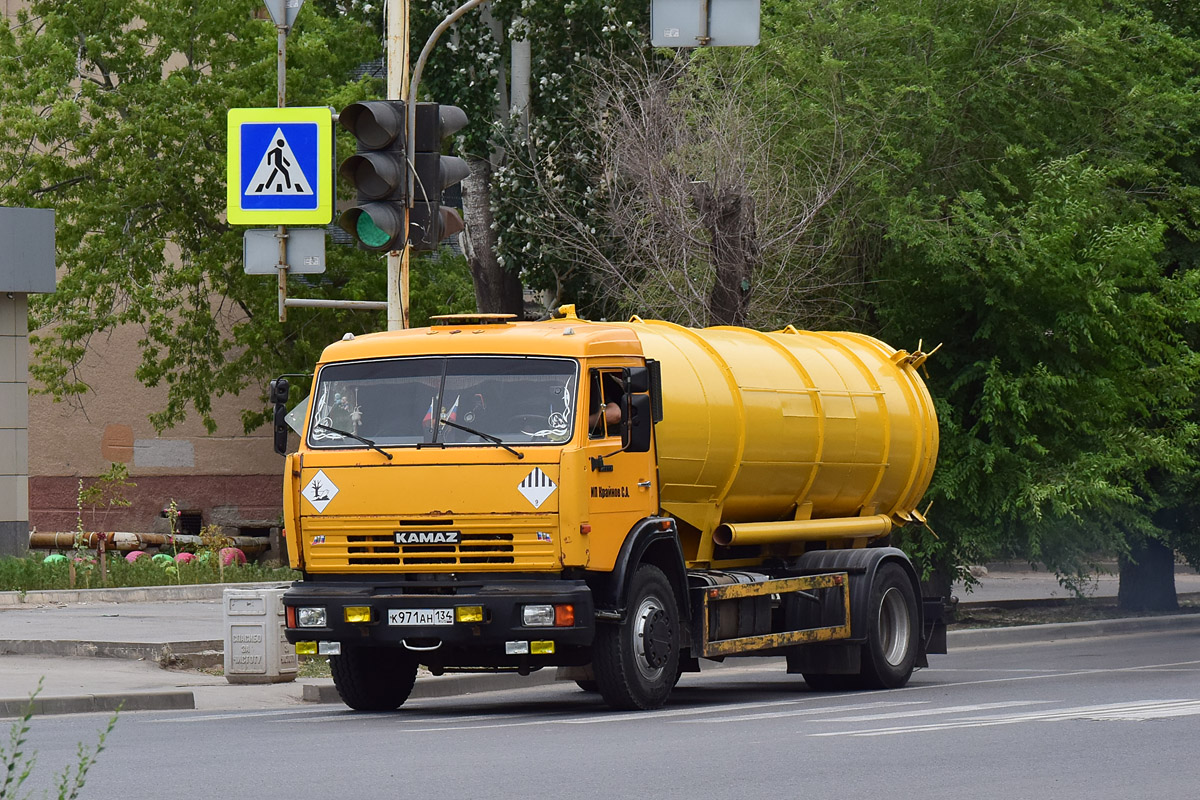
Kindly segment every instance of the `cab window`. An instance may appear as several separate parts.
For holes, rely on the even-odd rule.
[[[614,369],[607,370],[593,369],[589,375],[589,438],[594,439],[602,439],[620,436],[620,426],[622,410],[623,385],[620,370]]]

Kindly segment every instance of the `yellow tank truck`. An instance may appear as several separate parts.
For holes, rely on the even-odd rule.
[[[906,554],[887,544],[893,526],[923,522],[917,507],[934,470],[938,436],[932,400],[916,371],[927,355],[896,350],[863,334],[785,330],[769,333],[726,327],[695,330],[660,321],[588,322],[564,306],[559,319],[525,324],[503,315],[446,316],[427,328],[346,337],[326,348],[316,369],[297,452],[286,454],[284,512],[289,562],[304,576],[286,592],[287,637],[302,654],[329,654],[335,684],[346,705],[359,710],[394,710],[408,698],[420,663],[436,674],[465,669],[531,671],[551,666],[621,710],[663,706],[683,671],[699,671],[699,659],[776,655],[817,690],[902,687],[930,652],[946,652],[941,599],[922,599],[916,574]],[[287,382],[273,381],[277,451],[285,453]]]

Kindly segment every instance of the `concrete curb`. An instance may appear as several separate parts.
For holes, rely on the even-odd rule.
[[[211,640],[159,643],[142,643],[65,640],[8,640],[0,640],[0,654],[70,657],[103,657],[157,662],[160,666],[192,669],[207,668],[222,665],[224,643],[220,640]]]
[[[1065,623],[1055,623],[989,628],[966,629],[948,632],[948,647],[968,648],[1037,643],[1112,635],[1128,635],[1154,631],[1175,630],[1185,631],[1200,630],[1200,614],[1180,614],[1176,615],[1123,618]]]
[[[38,696],[33,699],[0,699],[0,717],[18,717],[24,715],[32,703],[32,712],[36,715],[52,715],[143,710],[189,710],[195,708],[195,700],[192,691],[157,691],[48,697]]]
[[[0,607],[35,605],[83,603],[124,602],[221,601],[224,589],[253,589],[290,587],[290,583],[276,581],[265,583],[238,583],[135,587],[36,591],[22,592],[12,591],[0,592]]]

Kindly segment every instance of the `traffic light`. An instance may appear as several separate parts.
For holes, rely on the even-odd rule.
[[[417,103],[414,142],[414,164],[415,168],[413,198],[410,213],[409,236],[412,247],[419,251],[435,251],[442,240],[464,229],[463,221],[454,209],[440,205],[443,191],[467,177],[469,169],[465,161],[458,157],[441,155],[441,147],[444,139],[465,127],[468,121],[466,114],[456,106],[433,103]]]
[[[339,113],[340,124],[353,134],[357,141],[356,153],[345,160],[339,168],[340,176],[355,187],[357,204],[343,213],[337,223],[365,249],[379,251],[402,249],[405,244],[404,214],[407,196],[407,172],[405,164],[405,102],[396,100],[354,102]]]

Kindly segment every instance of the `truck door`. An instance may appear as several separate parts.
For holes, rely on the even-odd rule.
[[[658,498],[654,452],[630,453],[622,450],[620,429],[623,387],[621,367],[589,369],[587,379],[587,459],[589,523],[592,527],[591,566],[613,564],[625,535],[641,519],[658,511]]]

